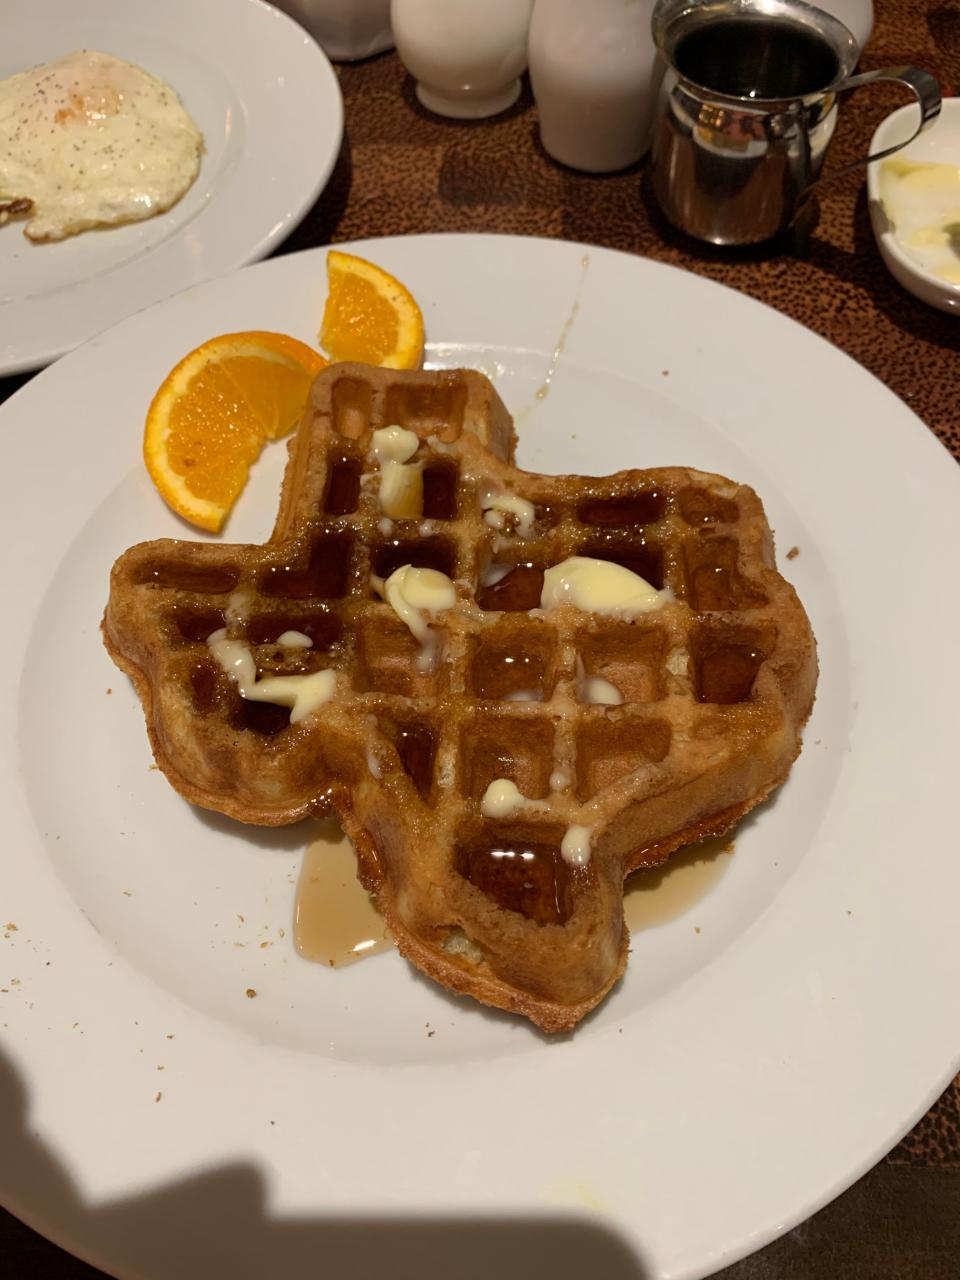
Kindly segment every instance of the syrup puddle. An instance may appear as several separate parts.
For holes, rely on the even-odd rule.
[[[297,888],[294,918],[294,937],[297,952],[305,959],[338,968],[393,948],[394,943],[385,923],[357,878],[357,863],[354,848],[338,822],[331,818],[316,823],[316,837],[306,849]]]
[[[727,869],[734,841],[728,836],[704,839],[671,856],[662,867],[634,872],[627,878],[624,888],[624,912],[628,929],[633,932],[671,921],[686,913],[694,905],[705,898]]]
[[[297,887],[294,918],[294,939],[297,952],[306,959],[336,969],[391,949],[395,942],[358,878],[355,849],[335,818],[316,823],[316,837],[306,849]],[[624,884],[624,912],[630,932],[672,921],[705,898],[727,869],[734,842],[727,836],[701,841],[674,855],[660,868],[634,872]]]

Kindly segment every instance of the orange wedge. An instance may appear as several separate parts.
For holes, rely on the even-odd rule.
[[[216,336],[187,355],[166,377],[153,399],[146,418],[143,448],[145,462],[152,480],[167,503],[186,520],[208,531],[218,532],[246,482],[250,468],[266,441],[289,433],[301,419],[313,379],[328,362],[309,346],[282,334],[252,331]]]
[[[403,369],[419,368],[423,359],[424,329],[420,308],[406,287],[383,269],[357,256],[331,250],[327,256],[328,292],[319,340],[324,350],[336,361],[356,361],[386,368]]]

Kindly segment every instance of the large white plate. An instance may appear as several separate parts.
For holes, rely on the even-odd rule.
[[[818,633],[823,675],[803,754],[778,798],[742,826],[727,874],[686,916],[636,935],[627,979],[573,1036],[552,1042],[519,1022],[445,995],[390,954],[338,972],[301,962],[289,944],[293,887],[307,832],[249,830],[189,808],[152,767],[138,703],[99,645],[98,625],[113,557],[134,540],[185,531],[149,486],[139,456],[143,410],[162,375],[190,347],[218,331],[257,326],[313,337],[322,310],[323,253],[290,256],[205,285],[131,318],[39,376],[0,410],[6,464],[0,483],[5,611],[0,793],[7,828],[0,888],[3,941],[4,1142],[0,1148],[2,1200],[53,1238],[124,1277],[310,1275],[527,1275],[534,1264],[558,1276],[697,1277],[759,1246],[817,1208],[881,1156],[929,1104],[956,1066],[959,878],[954,813],[957,686],[946,658],[960,629],[960,611],[944,560],[960,542],[955,465],[922,424],[876,380],[811,333],[736,293],[649,261],[564,243],[488,237],[424,237],[371,242],[361,250],[401,276],[424,304],[432,362],[486,369],[518,416],[524,465],[598,473],[629,465],[688,463],[734,475],[763,494],[780,549]],[[228,534],[258,540],[270,531],[285,450],[278,445],[258,468]]]
[[[0,375],[44,365],[117,321],[168,295],[265,256],[291,232],[321,192],[337,157],[342,133],[342,102],[336,77],[325,55],[310,36],[284,14],[259,0],[33,0],[4,7],[0,45],[0,79],[80,48],[102,50],[137,64],[173,85],[204,136],[206,148],[197,180],[181,200],[167,213],[138,224],[87,233],[54,244],[30,244],[17,221],[0,228]]]

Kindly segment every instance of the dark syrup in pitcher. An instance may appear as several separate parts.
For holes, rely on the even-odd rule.
[[[745,15],[709,21],[680,39],[674,53],[674,65],[684,78],[706,89],[729,96],[757,99],[781,99],[801,96],[824,89],[839,76],[840,65],[835,53],[824,39],[807,28],[794,22]]]

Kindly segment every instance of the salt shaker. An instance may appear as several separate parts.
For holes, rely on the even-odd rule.
[[[572,168],[594,173],[617,171],[639,160],[649,147],[653,113],[658,87],[656,52],[651,33],[652,0],[536,0],[529,33],[529,66],[534,97],[539,110],[541,142],[551,157]]]
[[[417,81],[416,94],[423,106],[438,114],[456,118],[480,118],[503,112],[515,102],[520,93],[520,78],[527,62],[527,38],[533,0],[419,0],[391,0],[391,17],[395,44],[401,60]]]

